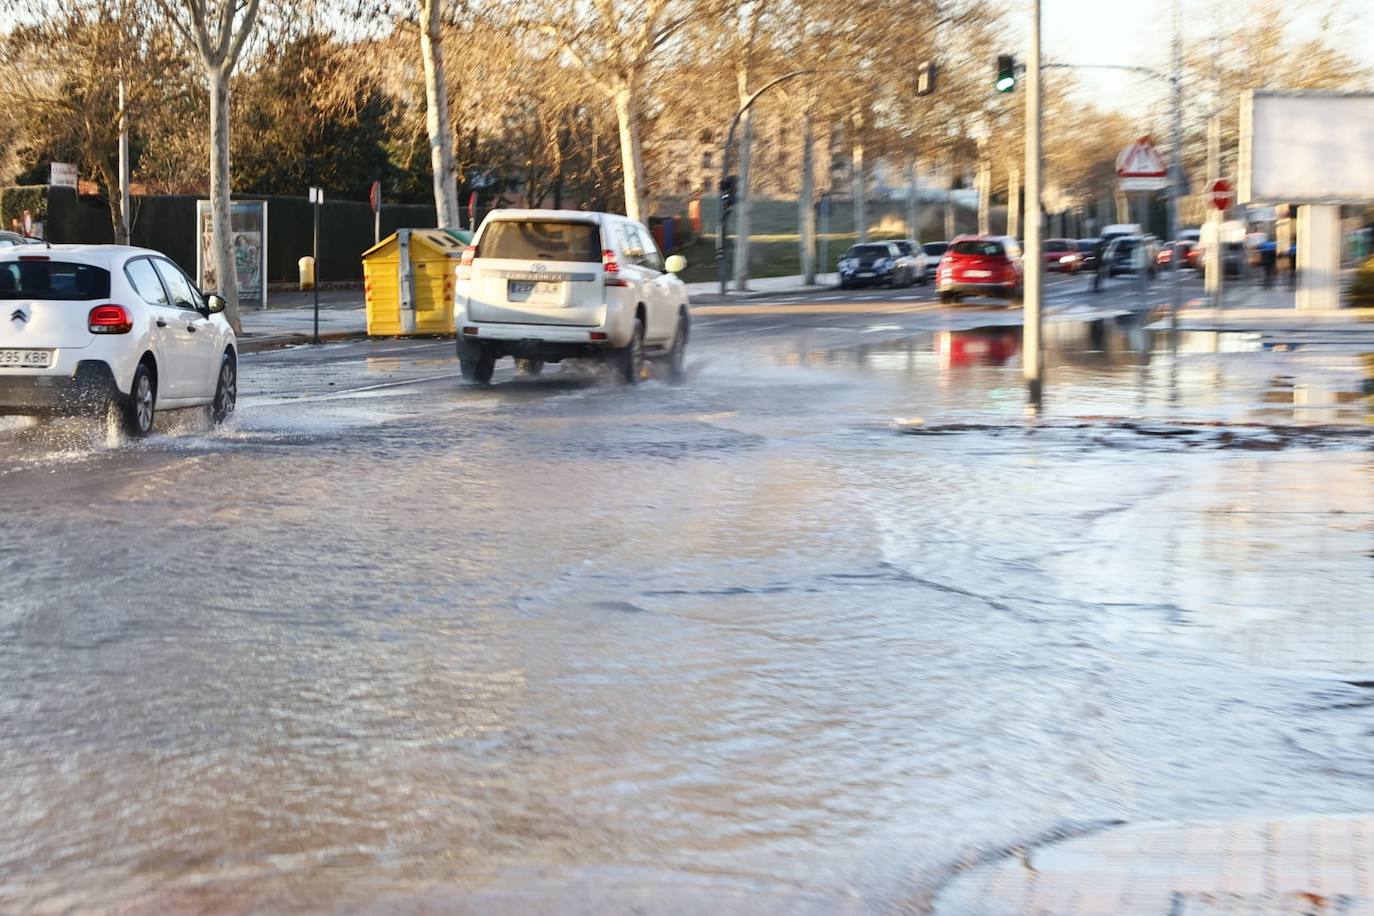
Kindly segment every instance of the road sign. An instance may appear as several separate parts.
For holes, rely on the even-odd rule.
[[[1220,211],[1226,211],[1234,204],[1234,194],[1229,182],[1224,179],[1218,179],[1211,182],[1208,187],[1208,191],[1213,206]]]
[[[78,175],[76,165],[71,163],[54,162],[50,164],[50,176],[49,185],[57,187],[67,187],[78,190]]]
[[[1146,136],[1139,139],[1124,150],[1118,155],[1116,163],[1117,173],[1123,191],[1145,191],[1160,190],[1168,187],[1168,170],[1162,158],[1152,144],[1150,138]]]
[[[375,214],[380,211],[381,203],[381,185],[380,181],[374,181],[369,190],[369,202],[372,210]]]

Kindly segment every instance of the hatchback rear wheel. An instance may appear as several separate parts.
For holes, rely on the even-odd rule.
[[[140,438],[147,435],[153,428],[155,416],[156,386],[151,373],[146,363],[141,363],[135,371],[127,401],[117,408],[124,431],[133,438]]]

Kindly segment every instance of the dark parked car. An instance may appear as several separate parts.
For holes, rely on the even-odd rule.
[[[899,271],[898,264],[901,254],[896,245],[889,242],[855,244],[839,258],[838,267],[841,288],[846,289],[857,286],[887,284],[895,286]]]

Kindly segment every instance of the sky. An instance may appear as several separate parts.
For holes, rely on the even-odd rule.
[[[1127,64],[1166,68],[1169,63],[1169,45],[1172,35],[1172,4],[1167,0],[1042,0],[1042,41],[1045,60],[1078,64]],[[1148,114],[1149,105],[1162,98],[1167,88],[1131,75],[1097,71],[1080,71],[1076,78],[1089,99],[1103,106]],[[1342,42],[1345,51],[1367,66],[1374,67],[1374,0],[1344,0],[1338,3],[1349,16],[1351,30]],[[1197,34],[1210,34],[1211,15],[1244,6],[1242,0],[1184,0],[1184,44]],[[1315,29],[1330,0],[1293,0],[1299,10],[1297,28]],[[1012,4],[1029,8],[1031,0],[1007,0]],[[1030,21],[1028,12],[1020,18],[1023,27]],[[1011,49],[1021,59],[1025,49]],[[1046,79],[1054,78],[1054,71],[1047,72]]]

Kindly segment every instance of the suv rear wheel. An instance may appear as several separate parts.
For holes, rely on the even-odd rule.
[[[482,385],[489,385],[493,376],[495,364],[497,357],[488,347],[483,346],[475,359],[460,359],[460,370],[462,378],[467,381]]]
[[[614,352],[612,363],[617,378],[625,384],[634,385],[643,378],[645,368],[644,345],[644,329],[642,320],[636,318],[630,344]]]
[[[665,362],[670,381],[675,383],[683,381],[685,377],[685,353],[690,333],[690,326],[686,314],[680,314],[672,345]]]

